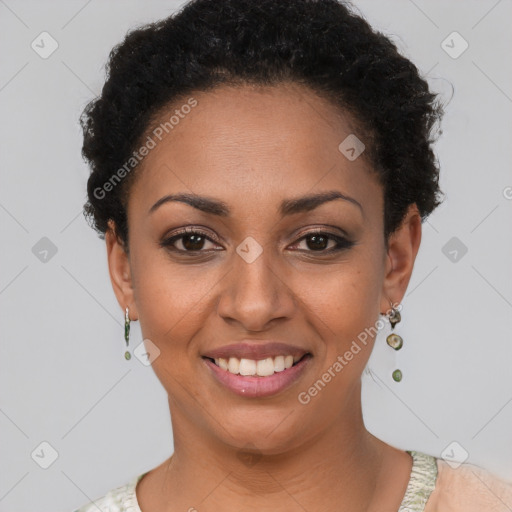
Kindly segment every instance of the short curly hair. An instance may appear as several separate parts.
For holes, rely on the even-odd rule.
[[[103,239],[110,220],[114,221],[117,237],[128,246],[128,230],[126,209],[129,189],[136,172],[131,172],[117,187],[102,188],[129,159],[150,125],[165,108],[195,91],[209,91],[221,85],[239,85],[248,84],[270,86],[290,82],[307,86],[311,92],[328,99],[332,105],[351,115],[366,146],[365,154],[383,187],[384,201],[384,240],[400,226],[410,205],[416,204],[423,221],[440,204],[439,167],[433,152],[434,126],[444,113],[442,105],[419,74],[417,67],[398,52],[395,45],[388,37],[373,29],[363,17],[355,13],[351,5],[340,0],[192,0],[170,17],[130,30],[124,40],[112,49],[106,66],[107,78],[100,96],[88,103],[80,118],[84,136],[82,155],[91,168],[87,186],[88,200],[84,206],[84,216]]]

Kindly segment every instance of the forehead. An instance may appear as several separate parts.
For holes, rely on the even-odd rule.
[[[295,84],[282,84],[277,86],[260,86],[220,87],[212,91],[193,93],[163,110],[146,134],[156,142],[137,171],[140,175],[133,189],[134,199],[148,208],[165,193],[188,192],[224,198],[227,203],[244,203],[244,209],[264,204],[268,207],[275,199],[336,188],[351,195],[364,196],[372,189],[379,194],[375,177],[369,168],[364,154],[352,161],[340,150],[340,146],[349,136],[360,135],[350,117],[308,88]],[[190,97],[196,102],[194,108],[181,108],[190,103]],[[160,141],[155,134],[163,132]]]

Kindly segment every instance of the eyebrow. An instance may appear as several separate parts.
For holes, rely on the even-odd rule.
[[[334,190],[305,196],[283,200],[278,211],[282,217],[299,213],[310,211],[327,202],[339,199],[349,202],[357,206],[363,214],[363,209],[361,205],[357,200],[338,191]],[[189,205],[205,213],[215,215],[222,217],[229,217],[230,211],[229,207],[222,201],[208,197],[187,193],[181,193],[166,195],[157,201],[150,209],[148,214],[152,213],[162,205],[169,202],[181,202]]]

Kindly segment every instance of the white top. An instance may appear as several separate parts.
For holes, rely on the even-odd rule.
[[[491,510],[495,512],[510,512],[512,508],[512,482],[506,482],[473,464],[450,465],[445,461],[418,451],[407,451],[413,458],[411,473],[406,491],[398,512],[486,512]],[[111,490],[100,498],[86,504],[73,512],[143,512],[154,512],[140,509],[136,494],[136,485],[147,472],[132,478],[128,483]]]

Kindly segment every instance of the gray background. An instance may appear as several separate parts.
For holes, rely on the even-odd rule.
[[[161,463],[172,452],[172,439],[166,395],[149,365],[124,360],[123,315],[114,297],[107,273],[105,245],[87,225],[81,213],[88,170],[81,158],[81,132],[76,120],[88,100],[101,91],[107,54],[130,28],[165,17],[183,3],[168,1],[28,1],[0,0],[0,66],[1,158],[0,220],[2,248],[0,256],[1,374],[0,512],[71,510]],[[356,6],[375,27],[391,36],[405,55],[412,59],[448,104],[441,137],[435,149],[441,164],[441,185],[446,194],[445,202],[424,225],[422,245],[402,309],[403,322],[396,328],[406,341],[403,350],[395,354],[380,336],[370,362],[371,374],[364,374],[363,403],[368,430],[393,445],[455,459],[466,459],[512,481],[512,180],[511,163],[512,61],[510,60],[512,1],[355,1]],[[470,44],[468,50],[453,59],[440,44],[455,30]],[[59,43],[56,51],[44,60],[30,45],[45,30]],[[404,380],[397,385],[389,376],[396,364],[403,370]],[[132,323],[132,348],[142,340],[137,323]],[[51,462],[52,448],[59,456],[46,470],[40,466]],[[454,51],[461,49],[461,40],[448,41]]]

